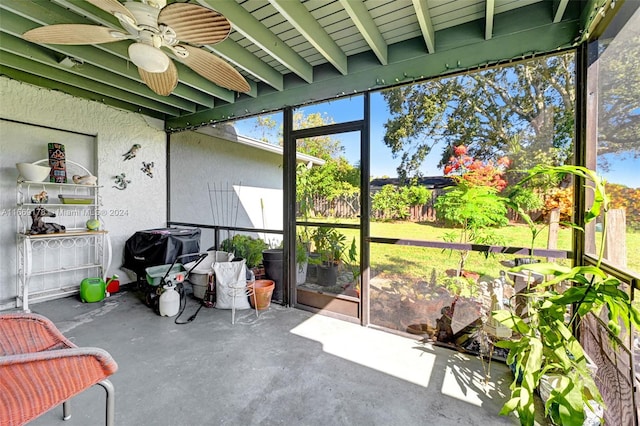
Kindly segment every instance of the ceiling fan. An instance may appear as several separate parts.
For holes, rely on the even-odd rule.
[[[128,52],[130,60],[137,66],[141,78],[150,89],[159,95],[168,96],[175,88],[178,82],[177,70],[167,53],[205,78],[222,87],[240,92],[247,92],[251,89],[244,77],[228,63],[215,55],[199,47],[206,44],[212,44],[220,42],[227,38],[231,30],[231,24],[223,15],[213,10],[190,3],[175,3],[168,5],[166,0],[154,0],[128,1],[123,4],[116,0],[86,0],[91,4],[114,15],[126,32],[98,25],[72,24],[59,24],[40,27],[25,32],[22,37],[31,42],[47,44],[89,45],[120,41],[126,39],[135,40],[129,45]]]

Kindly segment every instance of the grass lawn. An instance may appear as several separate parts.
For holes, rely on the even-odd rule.
[[[456,268],[459,258],[459,253],[437,249],[384,244],[373,244],[371,248],[371,263],[373,271],[383,271],[390,276],[404,276],[408,278],[429,277],[434,267],[439,277],[448,269]],[[438,226],[434,223],[394,222],[371,222],[371,236],[378,237],[444,242],[444,234],[452,232],[459,232],[459,230]],[[488,278],[499,277],[499,270],[508,270],[510,261],[519,256],[499,254],[486,257],[481,253],[471,252],[465,264],[465,269],[477,272]],[[531,244],[531,233],[526,225],[510,225],[505,227],[494,229],[495,233],[504,239],[504,246],[529,248]],[[640,232],[629,230],[626,237],[627,253],[627,269],[640,273],[640,257],[636,254],[640,252]],[[557,248],[561,250],[571,250],[571,228],[561,228],[558,234]],[[548,228],[545,227],[535,240],[534,248],[547,248]],[[358,235],[358,230],[342,229],[339,231],[346,235],[349,241]],[[333,219],[326,219],[328,223],[341,223],[358,224],[357,220],[341,219],[337,221]]]

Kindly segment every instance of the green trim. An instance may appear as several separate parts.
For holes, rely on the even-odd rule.
[[[554,17],[553,22],[556,23],[560,22],[562,19],[566,10],[569,0],[555,0],[553,6],[553,11]]]
[[[268,65],[246,49],[242,47],[231,39],[227,39],[215,45],[206,46],[211,50],[229,62],[236,65],[260,80],[271,86],[277,90],[283,90],[284,85],[283,80],[283,76],[276,70]],[[252,93],[256,83],[248,79],[249,86],[252,86]],[[258,94],[256,89],[255,94],[249,93],[249,95],[254,97]]]
[[[0,64],[12,68],[30,73],[44,78],[62,83],[69,86],[73,86],[86,91],[94,92],[99,96],[114,98],[146,108],[152,109],[169,115],[176,116],[180,115],[180,110],[148,99],[123,90],[116,89],[105,84],[95,82],[69,72],[54,68],[50,66],[35,62],[20,56],[15,55],[11,53],[5,52],[0,56]]]
[[[57,91],[79,98],[97,102],[106,105],[127,111],[139,113],[151,117],[163,120],[167,117],[154,109],[143,108],[137,105],[125,102],[121,100],[102,96],[93,92],[80,89],[76,87],[41,77],[19,70],[8,67],[0,64],[0,74],[12,79],[16,80],[22,83]]]
[[[0,50],[19,56],[44,65],[74,74],[99,83],[108,85],[118,90],[123,90],[168,106],[178,108],[187,112],[196,112],[197,110],[194,104],[180,98],[160,96],[156,94],[149,89],[139,83],[87,63],[69,68],[59,64],[58,59],[48,51],[24,40],[5,33],[0,33]]]
[[[485,15],[485,39],[488,40],[492,38],[493,34],[493,25],[495,13],[495,0],[486,0]]]

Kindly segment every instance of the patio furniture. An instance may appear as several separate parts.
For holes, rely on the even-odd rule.
[[[24,424],[58,405],[63,403],[63,417],[66,421],[70,416],[69,399],[95,384],[102,386],[106,391],[106,426],[114,426],[114,387],[107,378],[117,370],[117,364],[107,352],[98,348],[80,348],[64,337],[51,321],[40,315],[29,313],[0,314],[0,405],[0,417],[2,425],[12,426]]]

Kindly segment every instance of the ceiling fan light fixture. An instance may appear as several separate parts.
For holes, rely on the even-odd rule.
[[[131,44],[128,49],[129,57],[134,64],[148,72],[155,73],[159,73],[164,72],[168,69],[170,60],[168,56],[158,48],[144,43],[137,42]]]

